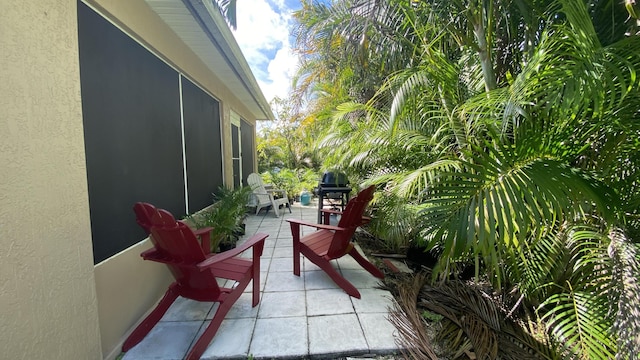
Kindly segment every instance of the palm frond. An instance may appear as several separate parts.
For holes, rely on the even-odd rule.
[[[566,246],[566,238],[569,230],[561,226],[557,226],[537,239],[533,238],[528,241],[522,253],[513,255],[517,257],[506,263],[509,280],[516,285],[520,293],[524,295],[528,303],[534,306],[538,306],[542,300],[546,299],[557,290],[546,285],[565,278],[568,271],[566,264],[568,263],[568,250]]]
[[[630,243],[623,232],[619,229],[613,229],[609,235],[611,242],[608,249],[613,265],[613,279],[617,301],[617,310],[615,318],[614,327],[618,339],[616,359],[631,359],[640,357],[640,283],[638,275],[640,271],[640,247],[636,244]]]
[[[567,291],[552,296],[544,302],[542,306],[548,309],[542,318],[547,323],[547,327],[565,350],[569,351],[577,357],[588,359],[610,359],[614,357],[615,344],[610,333],[611,324],[606,316],[609,306],[607,299],[590,292],[578,291],[568,287]]]
[[[405,355],[405,359],[420,359],[437,360],[439,358],[433,349],[430,336],[426,331],[426,327],[420,314],[416,307],[417,298],[420,290],[426,281],[426,277],[419,275],[414,277],[411,281],[407,281],[399,289],[399,293],[393,308],[390,312],[389,319],[398,331],[398,336],[395,341],[400,345],[401,352]]]
[[[505,305],[477,285],[465,284],[455,281],[448,281],[435,286],[424,285],[419,294],[419,305],[443,316],[449,321],[449,325],[444,325],[443,334],[449,334],[450,343],[464,344],[463,339],[468,339],[477,358],[486,359],[502,358],[507,359],[554,359],[560,357],[548,345],[545,339],[536,339],[534,335],[527,332],[525,327],[508,319],[503,309]],[[458,341],[452,341],[451,337],[456,337]],[[463,337],[459,338],[461,330]]]
[[[237,5],[237,0],[211,0],[211,4],[222,14],[230,27],[235,30],[237,27],[237,17],[236,13]]]
[[[597,182],[578,169],[572,168],[560,159],[545,151],[545,145],[536,149],[499,146],[497,148],[487,147],[466,155],[469,160],[460,160],[458,165],[459,171],[441,172],[433,181],[427,191],[428,199],[423,212],[426,236],[432,245],[444,244],[444,259],[454,259],[469,256],[482,259],[495,278],[495,284],[499,286],[502,280],[502,257],[512,252],[523,253],[526,239],[543,237],[557,222],[574,218],[578,214],[590,210],[594,205],[602,214],[608,214],[613,203]],[[443,269],[449,268],[445,261]]]

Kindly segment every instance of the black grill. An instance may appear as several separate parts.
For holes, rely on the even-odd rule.
[[[329,200],[330,205],[334,208],[338,208],[338,204],[333,201],[339,201],[339,205],[342,211],[343,210],[348,200],[351,189],[346,175],[342,173],[332,172],[325,172],[322,177],[316,189],[314,189],[314,194],[320,197],[319,198],[318,223],[322,223],[322,214],[321,209],[323,208],[325,199]]]
[[[319,187],[346,187],[348,184],[348,180],[345,174],[342,173],[326,172],[323,175],[319,185]]]

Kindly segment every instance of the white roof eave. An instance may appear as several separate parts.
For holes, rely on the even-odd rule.
[[[211,0],[145,0],[152,10],[156,12],[159,16],[206,65],[225,85],[251,112],[256,120],[267,120],[275,118],[270,107],[234,37],[225,20],[218,10],[211,4]]]

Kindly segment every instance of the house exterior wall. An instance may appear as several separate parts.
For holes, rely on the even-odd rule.
[[[104,359],[113,359],[120,354],[122,343],[137,322],[142,319],[145,315],[162,296],[172,280],[171,274],[166,267],[156,263],[143,261],[140,257],[140,253],[152,247],[150,241],[146,240],[108,259],[95,266],[95,281],[97,293],[100,324],[101,343]]]
[[[172,279],[167,269],[156,263],[142,261],[139,254],[151,246],[147,240],[95,265],[95,282],[100,323],[101,345],[104,358],[113,359],[119,354],[122,343],[128,334],[162,296]],[[225,184],[233,184],[232,172],[230,130],[230,114],[231,108],[254,125],[255,121],[246,107],[231,94],[229,90],[185,44],[165,24],[142,0],[115,1],[109,0],[82,0],[137,40],[176,69],[187,76],[219,100],[221,114]],[[130,221],[135,221],[132,212]]]
[[[229,90],[219,78],[210,71],[207,67],[149,7],[143,0],[118,1],[108,0],[87,0],[86,3],[94,7],[117,24],[157,53],[162,55],[163,59],[192,79],[221,101],[221,117],[222,125],[225,184],[232,184],[233,178],[232,173],[230,115],[231,109],[255,126],[255,120],[245,106],[230,94]]]
[[[94,266],[93,259],[85,157],[79,69],[76,1],[43,0],[36,2],[19,2],[3,1],[0,16],[0,110],[0,133],[3,138],[0,144],[0,240],[0,335],[2,357],[17,359],[88,359],[115,358],[126,335],[163,294],[171,280],[170,274],[163,266],[142,261],[138,254],[151,247],[147,239]],[[254,126],[255,122],[248,110],[160,19],[142,0],[117,1],[95,0],[87,3],[220,100],[222,127],[225,183],[232,184],[230,115],[231,108]]]
[[[9,359],[102,359],[98,318],[98,305],[95,287],[84,150],[77,40],[76,1],[43,0],[35,2],[2,1],[0,16],[0,106],[0,219],[0,339],[1,357]]]

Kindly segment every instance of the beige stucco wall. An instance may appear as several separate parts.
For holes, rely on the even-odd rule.
[[[78,61],[76,0],[9,1],[0,0],[0,190],[0,359],[102,359],[95,288],[85,164]]]
[[[95,267],[95,275],[99,309],[101,340],[104,359],[112,359],[119,355],[122,344],[126,336],[134,327],[137,321],[141,319],[164,294],[172,280],[171,274],[166,267],[160,264],[141,260],[140,253],[151,247],[150,241],[145,240],[102,262]]]
[[[171,280],[170,272],[162,265],[141,260],[139,254],[150,246],[147,240],[95,265],[95,275],[100,321],[100,327],[103,355],[106,359],[112,359],[119,354],[121,345],[126,335],[134,326],[162,296]],[[86,3],[141,42],[173,67],[197,83],[219,100],[222,120],[222,125],[225,184],[233,184],[232,171],[230,129],[230,110],[237,112],[251,123],[255,123],[248,110],[241,102],[231,95],[229,90],[207,67],[162,21],[142,0],[115,1],[111,0],[88,0]]]

